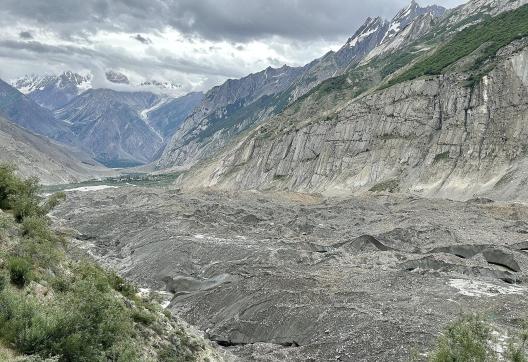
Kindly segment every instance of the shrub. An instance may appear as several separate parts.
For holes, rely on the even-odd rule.
[[[43,217],[30,216],[24,219],[22,223],[21,230],[23,238],[19,243],[16,248],[18,254],[32,260],[33,265],[46,269],[54,269],[59,265],[63,257],[62,249],[56,245],[62,240],[55,235],[49,227],[47,219]]]
[[[102,293],[88,279],[77,283],[62,298],[43,303],[30,295],[21,295],[15,291],[6,289],[0,295],[0,337],[15,346],[18,351],[28,354],[38,354],[44,357],[60,356],[60,361],[137,361],[135,348],[127,348],[133,344],[133,322],[129,312],[122,303],[110,293]]]
[[[132,313],[132,317],[135,322],[138,323],[148,326],[152,324],[156,321],[156,316],[152,313],[146,310],[140,309],[135,309]]]
[[[8,267],[10,274],[10,279],[13,284],[19,287],[23,287],[28,284],[31,278],[31,273],[32,267],[30,262],[26,258],[18,257],[11,257],[8,261]]]
[[[109,292],[101,292],[96,284],[91,280],[87,279],[75,283],[60,304],[60,310],[65,311],[57,336],[53,352],[58,352],[66,360],[71,361],[96,360],[103,356],[108,358],[110,353],[115,356],[119,350],[117,346],[131,339],[133,335],[133,324],[129,312],[123,304]]]
[[[34,239],[41,240],[49,240],[51,241],[55,239],[53,234],[48,225],[47,219],[40,217],[31,216],[24,219],[22,223],[22,232],[23,236]]]
[[[9,165],[0,165],[0,208],[6,210],[4,209],[9,209],[9,196],[15,191],[16,177],[14,172],[15,168]]]
[[[113,272],[108,272],[106,274],[110,284],[113,289],[119,292],[126,297],[131,299],[135,299],[138,291],[136,287],[126,281],[120,276]]]
[[[17,222],[22,222],[25,218],[33,216],[43,216],[57,206],[59,202],[65,198],[65,193],[58,193],[50,196],[46,202],[42,203],[42,199],[39,195],[40,187],[38,178],[33,178],[23,179],[15,175],[15,167],[4,165],[0,165],[0,209],[7,210],[12,210]]]
[[[466,316],[450,324],[442,335],[438,340],[436,349],[429,360],[432,362],[465,362],[490,361],[495,360],[496,356],[489,346],[489,341],[491,337],[491,331],[489,326],[476,316]]]
[[[66,199],[66,194],[63,192],[57,192],[59,193],[55,193],[48,198],[45,203],[43,208],[46,213],[50,212],[52,210],[60,204],[60,202]]]
[[[20,194],[9,197],[10,203],[10,207],[14,215],[17,222],[23,222],[24,218],[29,217],[35,215],[43,215],[45,214],[40,207],[38,200],[30,195],[24,194]]]

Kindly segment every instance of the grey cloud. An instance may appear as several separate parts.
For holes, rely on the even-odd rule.
[[[134,39],[144,44],[151,44],[152,42],[149,38],[145,37],[140,34],[136,34],[138,35],[133,36]]]
[[[160,30],[167,26],[171,26],[185,33],[196,35],[210,39],[224,39],[236,41],[245,41],[272,36],[278,36],[303,40],[314,38],[332,38],[351,35],[367,16],[378,16],[390,17],[399,9],[407,5],[410,0],[277,0],[256,1],[238,0],[148,0],[68,0],[66,5],[64,0],[3,0],[2,12],[14,19],[24,18],[29,22],[45,25],[66,36],[82,32],[92,32],[103,29],[125,30],[133,33]],[[462,3],[464,0],[438,0],[439,5],[453,6]],[[423,0],[424,3],[431,3],[431,0]]]
[[[27,31],[23,31],[19,33],[19,37],[22,39],[33,39],[33,34],[32,36],[31,32]]]
[[[21,42],[9,40],[0,41],[0,56],[10,58],[38,59],[44,55],[50,60],[63,64],[74,63],[80,64],[90,69],[95,62],[99,63],[103,69],[109,69],[116,64],[124,68],[132,68],[140,70],[147,68],[148,69],[170,70],[188,74],[209,76],[214,77],[240,77],[244,75],[239,69],[210,61],[196,62],[183,58],[178,58],[153,51],[154,58],[149,60],[137,59],[120,51],[120,49],[107,47],[100,50],[94,50],[86,47],[66,46],[55,46],[41,43],[37,41]]]

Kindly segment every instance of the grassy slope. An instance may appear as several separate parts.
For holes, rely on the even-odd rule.
[[[135,288],[114,273],[104,270],[90,260],[74,260],[68,256],[68,245],[65,239],[50,229],[46,214],[61,198],[56,196],[44,201],[38,197],[39,186],[36,180],[20,180],[8,167],[0,166],[0,251],[0,359],[5,360],[24,360],[29,356],[37,361],[52,358],[62,361],[189,361],[215,359],[215,352],[200,338],[191,336],[169,314],[164,312],[159,305],[139,296]]]
[[[528,36],[528,4],[509,12],[503,13],[495,17],[486,19],[478,24],[468,27],[457,33],[448,41],[442,45],[432,54],[419,61],[405,72],[389,81],[389,85],[395,84],[405,81],[412,80],[424,75],[437,75],[442,73],[445,69],[459,60],[469,55],[478,49],[483,47],[482,51],[474,62],[472,70],[478,70],[484,61],[494,56],[499,49],[507,45],[513,41]]]

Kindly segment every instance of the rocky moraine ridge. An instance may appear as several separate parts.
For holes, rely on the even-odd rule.
[[[293,193],[227,192],[202,192],[182,193],[174,189],[125,187],[120,189],[70,193],[66,202],[53,214],[57,225],[75,235],[76,244],[89,251],[98,260],[144,288],[159,291],[171,311],[198,328],[241,361],[408,361],[415,353],[422,361],[434,350],[435,340],[446,324],[464,314],[477,313],[491,317],[498,348],[506,352],[508,342],[517,334],[528,307],[528,291],[525,281],[528,269],[528,210],[525,205],[502,203],[481,199],[459,202],[394,195],[365,194],[352,197],[327,198],[315,195]]]

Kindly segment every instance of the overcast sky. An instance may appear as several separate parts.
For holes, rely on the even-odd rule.
[[[332,49],[337,50],[369,16],[380,16],[390,19],[411,0],[1,0],[0,11],[0,77],[7,80],[29,73],[59,73],[65,70],[90,71],[100,78],[106,69],[121,71],[134,80],[169,80],[182,85],[182,91],[205,90],[230,78],[237,78],[270,66],[303,65]],[[455,7],[465,0],[418,0],[421,6],[434,3],[447,7]]]

